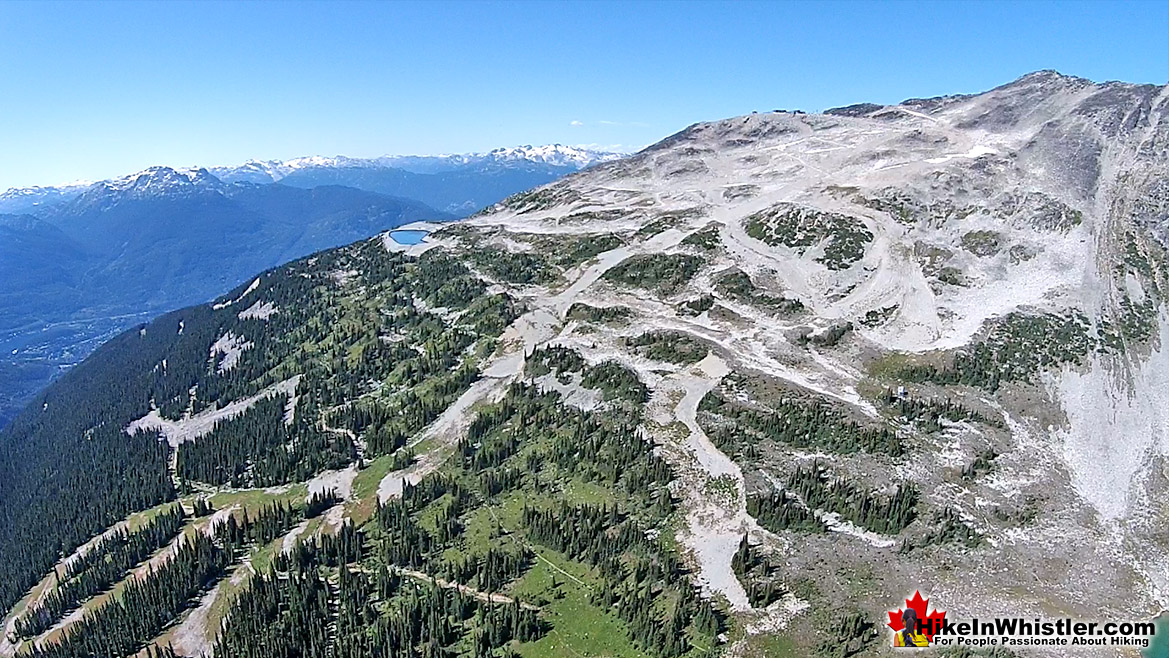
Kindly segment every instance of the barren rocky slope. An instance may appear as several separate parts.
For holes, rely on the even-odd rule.
[[[558,238],[605,232],[631,237],[581,278],[593,279],[632,254],[650,254],[683,283],[656,288],[643,262],[632,286],[620,277],[573,285],[571,298],[533,289],[526,294],[562,316],[569,301],[632,308],[632,320],[618,329],[567,321],[553,342],[577,348],[590,362],[617,357],[635,367],[664,406],[662,443],[670,446],[672,411],[689,429],[688,446],[711,476],[729,473],[749,494],[769,490],[814,458],[836,475],[880,489],[901,478],[918,484],[924,510],[900,537],[772,534],[757,527],[739,502],[693,520],[692,546],[710,583],[735,600],[739,588],[710,551],[731,549],[743,529],[784,557],[790,578],[811,578],[827,602],[849,595],[891,600],[922,586],[964,614],[1150,612],[1169,602],[1168,534],[1169,360],[1166,353],[1169,266],[1163,241],[1169,228],[1169,88],[1096,83],[1042,71],[981,95],[915,100],[891,107],[857,106],[817,114],[756,114],[692,127],[635,156],[516,198],[443,233],[439,243],[479,251],[493,247],[541,257]],[[892,423],[905,438],[904,455],[844,455],[774,442],[749,452],[732,439],[720,444],[735,465],[704,459],[708,434],[726,418],[692,405],[710,388],[764,407],[787,395],[819,396],[864,422]],[[629,349],[627,340],[652,329],[697,339],[713,355],[693,366],[674,369]],[[902,386],[905,400],[952,401],[987,421],[942,422],[934,432],[908,421],[895,397]],[[951,514],[980,538],[973,548],[897,549],[929,533],[930,514]],[[787,312],[775,298],[798,299],[804,308]],[[683,271],[687,258],[698,258],[694,271]]]

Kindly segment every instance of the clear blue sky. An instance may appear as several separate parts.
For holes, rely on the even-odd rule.
[[[1050,68],[1087,78],[1165,84],[1169,79],[1169,0],[1125,2],[954,2],[779,2],[761,3],[625,2],[441,4],[437,2],[331,3],[0,3],[0,188],[116,176],[155,164],[208,165],[313,154],[365,156],[486,150],[497,146],[554,142],[638,148],[696,122],[775,108],[815,110],[862,101],[892,103],[905,98],[986,90],[1033,70]]]

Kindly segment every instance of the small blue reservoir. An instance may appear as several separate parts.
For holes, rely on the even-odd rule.
[[[429,232],[422,230],[392,230],[389,235],[397,243],[403,245],[418,245]]]

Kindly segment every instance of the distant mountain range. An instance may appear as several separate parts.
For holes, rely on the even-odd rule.
[[[414,199],[445,212],[464,216],[516,192],[547,183],[594,164],[619,159],[623,155],[556,144],[495,149],[486,153],[428,156],[387,156],[365,159],[361,158],[312,156],[286,160],[250,160],[238,166],[210,167],[205,170],[223,183],[282,184],[293,187],[310,188],[322,185],[340,185],[368,191]],[[89,191],[93,183],[76,182],[60,186],[15,188],[0,194],[0,213],[10,214],[37,213],[48,207],[66,203]],[[106,180],[96,186],[114,184]]]
[[[555,145],[501,149],[483,154],[436,156],[390,156],[374,159],[308,157],[281,162],[250,161],[237,167],[179,169],[159,166],[116,179],[87,184],[12,189],[0,195],[0,340],[0,427],[34,394],[110,336],[158,313],[207,300],[231,289],[252,273],[330,247],[342,245],[415,220],[451,221],[514,194],[619,155]]]

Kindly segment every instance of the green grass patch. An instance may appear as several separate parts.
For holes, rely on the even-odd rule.
[[[590,591],[553,568],[546,560],[591,585],[590,574],[583,566],[565,559],[552,551],[537,549],[538,559],[525,576],[513,585],[511,593],[522,600],[542,605],[542,616],[553,625],[553,630],[538,641],[515,645],[516,653],[527,658],[649,658],[647,654],[636,649],[628,639],[626,626],[613,615],[590,602]]]

